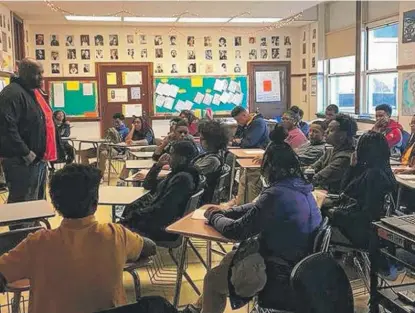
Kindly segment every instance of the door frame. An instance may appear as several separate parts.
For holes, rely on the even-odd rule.
[[[291,61],[247,61],[247,73],[249,81],[249,111],[252,112],[254,111],[253,104],[255,101],[255,94],[254,90],[255,82],[255,73],[254,69],[256,66],[260,66],[264,65],[269,66],[287,66],[287,102],[288,108],[291,104]]]
[[[131,70],[134,71],[134,66],[148,66],[147,73],[147,78],[143,77],[143,80],[146,79],[148,80],[148,87],[146,91],[148,95],[149,107],[149,112],[148,121],[151,125],[151,118],[154,109],[153,106],[153,62],[95,62],[95,74],[97,81],[98,85],[99,105],[99,113],[100,129],[101,137],[105,133],[106,129],[103,129],[102,114],[103,114],[102,105],[102,99],[106,99],[107,95],[104,91],[104,88],[100,88],[101,84],[105,81],[106,77],[101,77],[102,75],[101,69],[106,66],[113,66],[111,65],[120,66],[132,66]]]

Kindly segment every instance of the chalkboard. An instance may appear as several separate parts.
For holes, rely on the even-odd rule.
[[[97,81],[79,81],[69,80],[67,81],[49,81],[48,84],[49,102],[53,110],[62,110],[66,113],[67,117],[86,118],[99,118],[97,87]]]
[[[247,108],[248,88],[247,76],[222,76],[218,77],[210,76],[193,76],[191,77],[162,77],[154,79],[154,115],[159,116],[170,115],[179,113],[183,109],[191,109],[198,115],[203,115],[207,108],[211,108],[215,115],[227,115],[237,104]]]

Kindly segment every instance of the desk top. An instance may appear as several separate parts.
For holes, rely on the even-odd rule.
[[[61,137],[61,140],[66,141],[72,140],[76,140],[78,138],[74,137]]]
[[[223,236],[211,226],[205,224],[205,220],[196,219],[192,219],[192,212],[190,214],[177,221],[171,225],[166,228],[166,232],[182,235],[186,237],[195,238],[226,243],[233,242],[233,240],[228,239]]]
[[[415,175],[407,175],[401,176],[403,175],[396,174],[395,177],[396,181],[400,184],[411,189],[415,189]],[[408,177],[413,176],[413,178],[407,179],[405,179]],[[404,177],[406,178],[404,179],[403,177]]]
[[[156,150],[154,149],[158,146],[156,145],[148,145],[142,146],[144,145],[139,146],[135,145],[134,146],[132,145],[128,145],[130,146],[126,146],[126,149],[130,150],[132,153],[132,151],[136,151],[149,149]]]
[[[394,166],[398,165],[401,165],[401,162],[397,160],[391,159],[390,160],[390,165],[396,165]]]
[[[75,138],[77,139],[73,139],[71,140],[76,141],[84,143],[104,143],[109,142],[105,139],[99,138],[84,138],[86,139],[80,138]]]
[[[127,205],[132,203],[148,193],[149,191],[141,187],[129,187],[107,186],[100,186],[99,191],[99,199],[98,204],[103,205]]]
[[[126,160],[126,168],[129,169],[150,169],[156,162],[151,159],[147,159],[145,160]]]
[[[261,164],[258,164],[253,162],[253,158],[244,158],[242,159],[238,159],[236,160],[239,165],[243,168],[260,168],[261,166]]]
[[[230,152],[238,158],[253,158],[257,156],[261,156],[264,154],[264,150],[262,149],[254,148],[256,149],[229,149],[229,153]]]
[[[15,203],[5,204],[0,205],[0,226],[10,225],[14,223],[30,221],[37,220],[45,218],[49,218],[55,216],[55,211],[52,205],[45,200],[40,200],[36,201],[31,201]]]
[[[154,153],[155,152],[151,152],[135,151],[131,151],[130,153],[134,156],[138,158],[152,158],[152,157]]]

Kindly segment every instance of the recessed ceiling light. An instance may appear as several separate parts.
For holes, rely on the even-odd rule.
[[[231,19],[229,18],[209,18],[191,17],[183,17],[179,19],[178,22],[189,23],[224,23],[229,21]]]
[[[124,22],[175,22],[177,19],[177,17],[125,17],[123,18]]]
[[[279,21],[283,19],[280,18],[234,18],[228,22],[233,23],[274,23]]]
[[[84,21],[99,22],[103,21],[112,22],[117,22],[121,21],[121,17],[113,16],[83,16],[73,15],[69,15],[64,17],[69,21]]]

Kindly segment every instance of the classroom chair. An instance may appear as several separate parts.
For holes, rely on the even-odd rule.
[[[0,233],[0,255],[6,253],[14,248],[30,234],[44,228],[39,226],[40,227],[22,228],[24,229],[12,230],[4,233]],[[20,305],[25,302],[22,296],[22,293],[30,290],[30,281],[27,279],[17,281],[8,283],[5,289],[5,293],[12,293],[13,297],[11,300],[11,313],[17,313],[21,312]]]
[[[8,194],[8,190],[6,186],[5,188],[1,188],[0,191],[0,199],[2,203],[3,204],[7,202]]]

